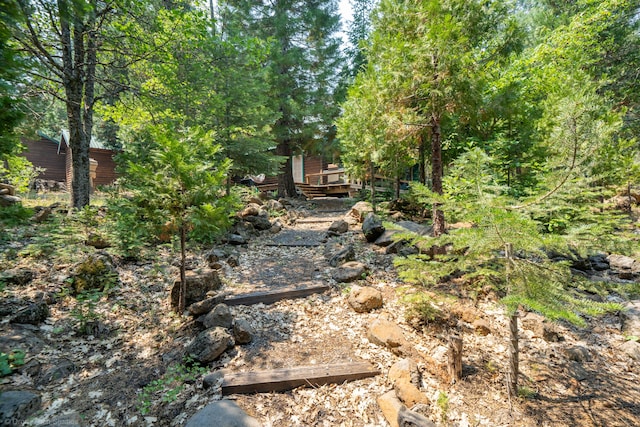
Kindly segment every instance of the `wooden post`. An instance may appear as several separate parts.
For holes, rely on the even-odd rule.
[[[454,383],[462,378],[462,353],[463,343],[462,338],[456,335],[451,335],[449,338],[448,361],[448,372],[452,383]]]

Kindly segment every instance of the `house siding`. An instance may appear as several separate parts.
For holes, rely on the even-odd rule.
[[[66,147],[61,147],[58,154],[58,144],[50,139],[44,138],[37,140],[29,140],[23,139],[22,142],[26,149],[22,155],[36,167],[45,168],[45,171],[38,175],[36,179],[50,180],[60,182],[66,182],[65,159],[66,161]]]
[[[113,183],[118,177],[118,176],[115,170],[116,166],[115,162],[113,158],[115,154],[114,152],[110,150],[91,148],[90,151],[90,157],[98,162],[96,173],[96,177],[94,181],[94,187],[109,185]]]

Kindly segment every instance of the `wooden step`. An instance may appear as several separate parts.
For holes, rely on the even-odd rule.
[[[225,304],[229,306],[242,305],[251,305],[260,303],[267,304],[271,304],[281,300],[288,299],[302,298],[310,295],[324,292],[330,290],[330,285],[323,284],[301,287],[289,287],[260,292],[231,296],[227,297],[224,301]]]
[[[276,369],[268,371],[261,371],[234,373],[225,373],[222,388],[222,395],[244,393],[259,393],[284,391],[299,387],[315,387],[335,383],[339,383],[367,378],[379,375],[380,371],[367,362],[350,362],[341,364],[304,366],[291,368]]]

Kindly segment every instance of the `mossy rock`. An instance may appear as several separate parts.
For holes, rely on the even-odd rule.
[[[77,265],[72,279],[73,289],[76,294],[94,291],[102,291],[116,285],[118,281],[118,274],[110,257],[105,254],[94,254],[88,256],[86,259]]]

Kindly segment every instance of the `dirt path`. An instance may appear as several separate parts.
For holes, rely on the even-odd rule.
[[[555,339],[543,338],[541,318],[521,322],[521,352],[522,385],[529,394],[526,398],[509,400],[505,385],[508,328],[504,312],[494,297],[448,299],[441,308],[457,313],[451,326],[464,337],[463,380],[452,385],[437,372],[446,362],[448,329],[408,325],[405,298],[417,291],[398,280],[390,254],[365,242],[359,224],[353,224],[348,233],[325,240],[326,231],[333,220],[343,218],[347,208],[339,199],[303,204],[296,221],[277,234],[263,233],[237,252],[238,267],[223,266],[224,291],[235,294],[317,284],[330,284],[330,292],[275,303],[231,307],[235,317],[247,320],[257,330],[252,344],[235,347],[192,378],[175,378],[175,369],[183,369],[184,348],[202,328],[195,323],[171,315],[167,296],[178,271],[172,253],[162,249],[153,260],[118,264],[120,283],[116,291],[95,306],[96,323],[90,334],[77,334],[76,299],[62,292],[71,265],[57,265],[45,259],[28,261],[35,278],[28,285],[8,287],[0,301],[2,310],[44,298],[52,298],[48,320],[38,326],[0,322],[0,349],[25,348],[27,363],[14,374],[0,378],[0,391],[23,390],[38,394],[42,409],[26,424],[30,426],[181,426],[202,407],[222,397],[218,387],[204,388],[204,375],[224,370],[238,372],[360,361],[367,361],[381,371],[382,375],[357,381],[271,393],[229,396],[265,426],[388,426],[375,399],[394,388],[385,373],[401,358],[367,340],[367,328],[377,318],[395,322],[420,356],[415,359],[422,374],[421,391],[430,401],[418,410],[440,426],[640,426],[640,366],[625,349],[629,342],[621,330],[622,315],[591,319],[584,330],[564,325],[554,325]],[[354,245],[357,260],[369,266],[369,274],[355,283],[373,287],[384,294],[384,307],[370,313],[356,314],[346,302],[351,285],[335,283],[326,255],[347,244]],[[192,268],[206,266],[202,252],[189,255]]]

